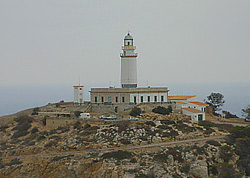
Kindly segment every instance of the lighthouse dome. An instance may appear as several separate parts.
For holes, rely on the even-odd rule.
[[[133,40],[133,38],[130,34],[129,32],[125,37],[124,40]]]

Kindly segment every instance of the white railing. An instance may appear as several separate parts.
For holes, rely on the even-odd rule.
[[[133,54],[128,54],[120,53],[120,56],[123,57],[137,57],[138,54],[137,53]]]

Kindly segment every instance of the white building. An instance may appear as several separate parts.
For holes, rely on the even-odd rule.
[[[206,112],[204,111],[206,111],[206,107],[209,106],[208,104],[196,101],[191,101],[193,102],[189,102],[187,105],[188,108],[192,108],[202,111]]]
[[[122,46],[123,53],[120,54],[121,60],[121,84],[122,88],[136,88],[137,86],[137,53],[135,53],[135,51],[136,47],[133,44],[133,37],[132,37],[129,32],[125,37],[124,40],[124,46]]]
[[[182,108],[182,113],[186,115],[191,116],[191,120],[194,121],[201,121],[205,120],[205,113],[202,111],[192,108]]]
[[[208,104],[200,102],[198,102],[196,96],[190,95],[192,96],[186,95],[181,95],[177,96],[170,96],[168,97],[169,101],[174,102],[176,102],[176,109],[181,111],[183,115],[184,114],[190,116],[193,121],[196,121],[205,120],[205,114],[206,108],[208,105]]]
[[[84,102],[83,87],[85,86],[73,86],[74,88],[74,103],[77,104],[82,104]]]

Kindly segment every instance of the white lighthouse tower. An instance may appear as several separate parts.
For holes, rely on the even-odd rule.
[[[84,103],[83,88],[85,86],[79,86],[81,85],[77,86],[73,86],[74,88],[74,103],[76,104],[80,104]]]
[[[136,46],[133,46],[133,37],[132,37],[129,32],[125,37],[124,40],[124,46],[122,46],[123,53],[120,54],[121,60],[121,84],[122,88],[136,88],[137,86],[137,53],[135,53]]]

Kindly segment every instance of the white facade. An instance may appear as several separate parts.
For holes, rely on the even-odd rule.
[[[167,102],[168,100],[168,93],[166,92],[164,93],[146,93],[130,94],[130,102],[133,103],[145,103],[162,102]]]
[[[182,108],[182,113],[186,115],[191,116],[191,120],[194,121],[201,121],[205,120],[205,113],[202,111],[192,108]]]
[[[82,104],[84,102],[83,87],[85,86],[74,86],[74,103],[78,104]]]
[[[125,35],[124,42],[124,46],[122,47],[123,53],[120,54],[121,60],[121,83],[122,87],[127,88],[132,88],[137,87],[137,53],[135,53],[136,46],[133,46],[133,40],[132,36],[128,33],[126,37]]]
[[[192,108],[202,111],[206,112],[204,111],[206,111],[206,106],[207,108],[208,104],[206,104],[199,102],[192,102],[194,103],[190,102],[186,104],[188,105],[187,106],[188,108]]]

